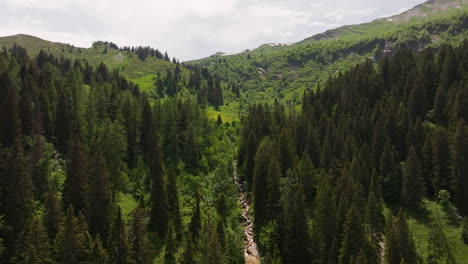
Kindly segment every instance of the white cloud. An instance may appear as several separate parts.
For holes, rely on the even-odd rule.
[[[184,60],[208,56],[218,51],[233,52],[254,48],[264,43],[291,42],[298,41],[329,29],[342,25],[366,22],[390,13],[395,14],[403,7],[412,7],[424,0],[395,0],[391,2],[383,0],[311,0],[171,0],[140,0],[136,1],[120,0],[0,0],[0,35],[23,33],[35,35],[49,40],[63,42],[86,47],[91,45],[93,40],[109,40],[121,45],[150,45]]]

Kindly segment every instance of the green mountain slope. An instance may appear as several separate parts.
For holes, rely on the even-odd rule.
[[[20,34],[0,38],[0,47],[11,48],[15,43],[20,46],[26,48],[29,54],[33,56],[37,55],[41,49],[49,53],[58,57],[63,56],[72,59],[80,59],[88,61],[92,65],[96,66],[103,62],[111,69],[119,69],[122,74],[139,85],[144,90],[148,90],[154,88],[153,79],[158,74],[165,75],[167,70],[174,70],[176,66],[174,63],[154,57],[147,57],[144,61],[139,59],[136,53],[131,51],[126,51],[115,49],[109,47],[106,49],[105,45],[94,45],[90,48],[80,48],[67,44],[52,42],[28,35]],[[187,78],[189,70],[181,68],[182,75]]]
[[[275,100],[297,105],[303,92],[308,89],[314,89],[327,80],[330,75],[337,74],[346,70],[356,64],[368,59],[377,60],[385,53],[391,53],[399,47],[408,47],[414,50],[419,50],[428,46],[437,46],[441,43],[451,42],[456,43],[468,36],[468,0],[433,0],[417,6],[412,9],[395,16],[379,19],[369,23],[342,27],[319,34],[292,45],[263,45],[253,51],[246,51],[233,55],[223,56],[219,54],[203,59],[190,62],[208,67],[225,80],[241,86],[243,95],[239,102],[246,105],[252,102],[271,102]]]

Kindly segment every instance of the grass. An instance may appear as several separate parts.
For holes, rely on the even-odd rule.
[[[117,205],[121,208],[124,219],[128,220],[129,214],[132,210],[136,208],[138,204],[136,200],[129,194],[125,194],[121,192],[116,193],[116,197]]]
[[[461,226],[454,226],[449,224],[445,214],[442,210],[441,206],[436,203],[436,202],[425,200],[423,204],[423,210],[418,213],[411,211],[408,212],[409,219],[408,220],[409,227],[415,241],[417,251],[422,258],[426,261],[428,253],[427,250],[428,246],[429,230],[430,232],[429,225],[430,221],[436,221],[439,219],[452,254],[455,258],[457,263],[468,263],[468,245],[463,244],[461,237],[462,230]]]

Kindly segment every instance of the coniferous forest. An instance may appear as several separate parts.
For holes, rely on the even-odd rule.
[[[223,264],[281,264],[460,264],[468,262],[468,36],[466,12],[447,26],[447,20],[433,20],[422,26],[446,39],[429,46],[426,37],[411,38],[408,28],[400,28],[397,35],[388,35],[383,49],[378,43],[384,39],[363,40],[362,49],[373,46],[359,61],[349,59],[345,64],[321,61],[320,79],[312,71],[294,81],[312,78],[323,80],[300,88],[295,102],[271,92],[270,100],[258,99],[271,91],[261,88],[265,83],[283,91],[288,82],[286,76],[277,82],[268,80],[268,65],[259,64],[257,59],[272,56],[273,52],[241,54],[227,59],[212,57],[216,64],[194,61],[182,63],[151,47],[119,47],[113,42],[97,41],[87,50],[66,45],[43,47],[21,41],[26,47],[0,37],[0,264]],[[327,48],[307,45],[294,48],[302,51],[313,50],[318,57],[327,57]],[[338,40],[333,47],[336,57],[356,48]],[[257,79],[245,74],[253,60],[261,77]],[[108,63],[105,56],[127,61],[125,67]],[[314,62],[302,53],[301,65],[289,65],[298,68]],[[151,72],[148,76],[136,77],[145,68]],[[229,109],[236,108],[235,116]]]

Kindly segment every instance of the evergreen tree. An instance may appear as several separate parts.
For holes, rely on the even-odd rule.
[[[463,221],[462,234],[462,240],[464,244],[468,245],[468,217],[465,217]]]
[[[449,138],[447,130],[443,127],[437,127],[433,130],[432,137],[432,146],[433,164],[434,178],[432,182],[435,193],[437,193],[443,189],[449,189],[449,159],[450,155],[449,144]]]
[[[379,165],[379,169],[383,183],[382,182],[383,197],[386,202],[391,203],[395,203],[399,201],[400,195],[400,177],[398,167],[398,155],[393,147],[388,140],[385,144],[383,153],[382,153]]]
[[[401,210],[395,218],[390,215],[387,219],[386,235],[385,246],[386,244],[385,258],[385,262],[389,264],[400,264],[403,260],[407,263],[417,263],[419,258],[416,252],[415,247],[412,236],[409,230],[405,214]]]
[[[362,250],[367,250],[368,244],[367,238],[365,236],[364,230],[358,208],[356,203],[353,203],[348,211],[346,216],[346,220],[343,227],[343,236],[341,246],[340,248],[339,263],[349,263],[352,258],[357,258]]]
[[[90,178],[88,178],[88,171],[86,155],[84,147],[81,143],[79,135],[76,133],[71,143],[69,159],[67,166],[67,176],[64,183],[63,200],[63,204],[65,208],[72,205],[76,211],[86,211],[88,208],[88,188]]]
[[[4,215],[5,225],[11,228],[4,231],[4,235],[6,248],[6,258],[12,258],[14,251],[14,245],[16,240],[21,233],[33,212],[33,187],[30,172],[21,142],[18,136],[13,147],[5,150],[5,160],[0,163],[0,179],[2,182],[0,194],[2,198],[0,205],[2,206],[0,213]]]
[[[199,233],[200,235],[201,225],[201,221],[200,202],[200,198],[198,192],[196,192],[195,199],[196,204],[195,205],[190,223],[189,224],[189,239],[194,242],[198,241]]]
[[[336,240],[336,204],[332,189],[325,176],[323,176],[322,181],[318,188],[318,192],[315,201],[315,214],[313,223],[312,234],[314,242],[314,254],[319,261],[319,263],[327,263],[330,256],[334,238]]]
[[[108,237],[111,222],[112,208],[112,195],[110,178],[107,167],[103,157],[99,150],[92,159],[90,166],[90,183],[89,200],[92,201],[87,212],[90,229],[90,231],[93,235],[100,234],[101,237]]]
[[[63,153],[65,153],[67,149],[69,140],[71,133],[72,125],[70,121],[71,119],[68,99],[63,90],[57,107],[57,110],[55,124],[55,135],[57,139],[57,145],[58,149]]]
[[[41,264],[54,263],[51,257],[51,253],[49,241],[47,233],[41,220],[38,216],[35,216],[27,223],[16,244],[16,254],[12,260],[12,263],[37,264]]]
[[[468,174],[466,173],[468,170],[468,127],[462,119],[458,124],[456,128],[451,147],[451,176],[452,184],[454,192],[455,204],[462,214],[467,215],[468,213],[468,196],[467,191],[468,185]]]
[[[167,264],[175,264],[176,262],[175,255],[177,250],[175,234],[174,229],[174,225],[170,222],[169,222],[166,240],[166,245],[164,257],[164,263]]]
[[[283,191],[282,198],[283,213],[285,222],[283,247],[282,254],[282,263],[309,263],[311,260],[310,248],[311,250],[310,237],[308,230],[305,200],[305,196],[303,192],[303,188],[298,176],[298,168],[295,168],[288,176],[288,180],[287,185]]]
[[[108,254],[106,250],[103,246],[99,234],[95,238],[93,247],[90,255],[90,259],[89,263],[92,264],[106,264],[110,263]]]
[[[58,193],[54,190],[51,187],[47,193],[45,204],[44,225],[46,228],[50,241],[54,241],[58,232],[60,228],[60,224],[63,218],[62,205],[58,197]]]
[[[171,168],[168,173],[168,208],[170,216],[171,219],[174,226],[174,230],[176,234],[177,239],[180,239],[182,235],[182,223],[179,206],[179,199],[177,183],[177,177],[175,173]]]
[[[131,211],[130,227],[129,242],[131,246],[131,250],[132,254],[131,259],[133,259],[136,264],[147,264],[151,263],[150,253],[149,249],[150,243],[148,238],[147,225],[147,217],[145,209],[140,206]]]
[[[266,187],[268,183],[268,172],[270,164],[271,153],[273,152],[272,143],[269,138],[264,138],[260,144],[257,151],[255,158],[254,179],[254,206],[255,210],[254,212],[255,226],[257,230],[260,230],[267,221],[266,217],[268,208],[268,190]]]
[[[66,212],[64,221],[61,226],[57,235],[55,242],[55,258],[58,263],[64,263],[78,264],[87,259],[88,252],[87,251],[87,236],[81,227],[84,223],[80,223],[78,218],[74,214],[74,210],[72,206],[69,206]]]
[[[407,161],[403,170],[402,185],[402,190],[401,192],[402,196],[402,200],[406,205],[414,207],[414,206],[418,206],[422,198],[424,190],[423,190],[421,170],[420,163],[415,150],[414,146],[411,146],[409,152]]]
[[[166,178],[164,174],[164,165],[160,148],[159,143],[157,142],[154,150],[153,159],[151,163],[151,176],[152,182],[151,199],[152,203],[151,208],[149,224],[149,230],[153,232],[157,232],[158,236],[165,236],[166,234],[170,215],[169,214],[169,210],[167,188],[167,183]]]
[[[126,230],[125,223],[122,217],[121,209],[119,208],[110,232],[108,241],[107,246],[108,244],[108,251],[111,263],[120,264],[131,264],[135,262],[131,259],[132,254],[131,249],[129,244]]]
[[[255,157],[257,149],[257,139],[255,135],[254,131],[250,131],[247,140],[247,148],[245,160],[245,182],[246,180],[248,190],[252,190],[253,186],[254,173],[255,163]]]

